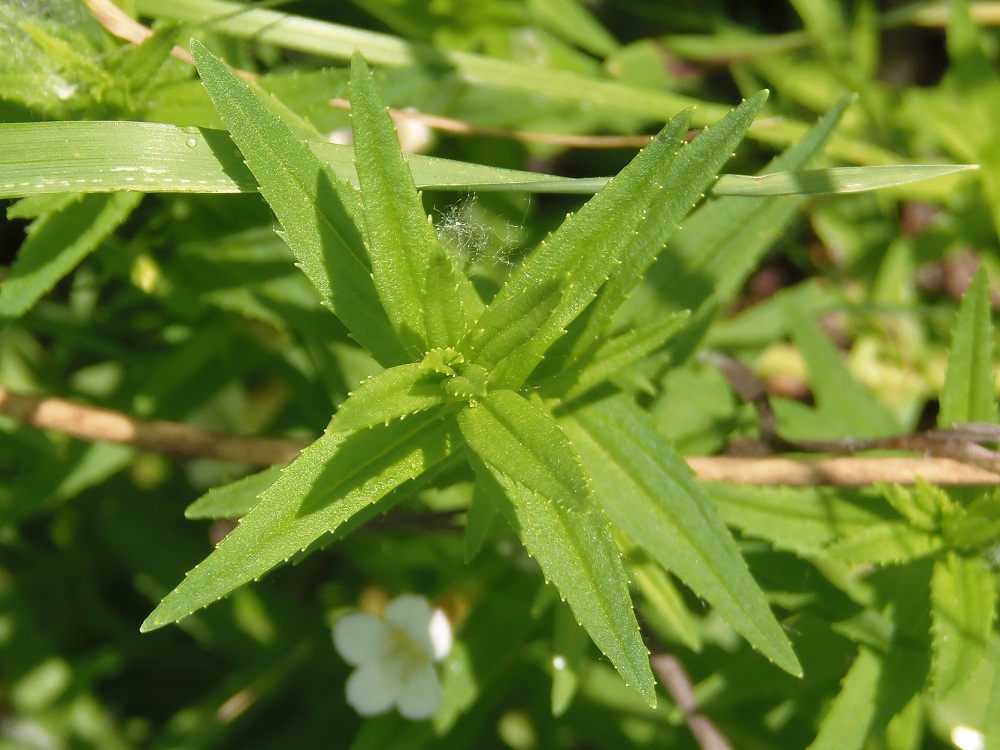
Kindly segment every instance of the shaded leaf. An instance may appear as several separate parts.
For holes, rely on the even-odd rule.
[[[997,600],[996,574],[981,559],[962,557],[954,553],[949,553],[934,562],[934,571],[931,579],[932,653],[931,672],[933,689],[937,696],[944,697],[963,685],[985,656],[991,635]]]
[[[837,350],[812,319],[800,315],[799,311],[789,308],[785,318],[795,344],[805,359],[809,374],[809,380],[816,402],[818,412],[837,416],[837,421],[851,430],[850,437],[882,437],[900,432],[900,426],[894,416],[867,390],[853,377],[843,362]]]
[[[952,340],[944,386],[941,393],[938,426],[944,428],[960,423],[981,421],[994,423],[997,419],[997,407],[994,394],[993,345],[989,283],[985,267],[981,267],[972,280],[962,300]]]
[[[80,196],[78,200],[68,201],[58,210],[44,214],[33,222],[12,266],[9,274],[0,283],[0,329],[9,319],[21,316],[93,251],[125,221],[142,199],[142,193]]]

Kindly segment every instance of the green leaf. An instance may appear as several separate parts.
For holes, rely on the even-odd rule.
[[[867,390],[855,380],[843,362],[837,350],[813,320],[804,316],[797,310],[789,308],[786,314],[786,321],[796,346],[805,359],[809,374],[809,381],[816,401],[818,413],[836,416],[836,422],[843,425],[851,431],[849,436],[858,438],[881,437],[898,433],[901,428],[895,417]]]
[[[327,433],[305,450],[298,459],[284,469],[281,478],[262,494],[260,501],[207,559],[190,571],[182,583],[165,597],[142,625],[142,631],[153,630],[180,619],[216,601],[244,583],[256,579],[338,527],[405,482],[412,480],[450,455],[454,449],[452,430],[432,412],[355,433]]]
[[[258,191],[257,181],[224,131],[157,123],[66,121],[62,122],[0,123],[0,199],[72,191],[98,193],[139,189],[145,192],[169,192],[222,194]],[[551,175],[505,169],[446,159],[413,154],[404,156],[418,188],[454,190],[519,190],[537,192],[593,194],[607,183],[607,177],[572,179]],[[340,179],[357,186],[353,147],[308,139],[307,149]]]
[[[402,154],[395,128],[375,89],[371,74],[360,55],[355,55],[352,64],[351,94],[356,166],[365,216],[365,230],[374,283],[383,306],[401,341],[416,352],[456,344],[439,327],[429,328],[426,318],[443,319],[479,315],[483,307],[466,311],[457,300],[479,300],[470,281],[460,274],[452,258],[440,249],[434,228],[425,212]],[[440,274],[442,262],[451,261],[451,292],[443,295],[428,293],[427,278],[432,258],[436,258]]]
[[[801,667],[784,632],[769,609],[765,597],[750,574],[736,544],[695,481],[692,472],[665,439],[661,437],[646,414],[622,397],[581,408],[561,421],[592,480],[595,494],[614,525],[644,552],[680,578],[718,611],[719,615],[768,658],[790,674],[801,675]]]
[[[352,189],[330,175],[305,144],[265,107],[249,87],[195,40],[192,50],[202,81],[259,184],[261,192],[282,224],[285,238],[305,274],[319,291],[323,300],[351,331],[353,336],[385,366],[405,362],[407,357],[381,306],[372,281],[366,253],[353,217],[358,213],[357,199]]]
[[[899,564],[925,557],[940,549],[945,545],[940,534],[920,530],[907,523],[889,521],[869,527],[831,544],[826,550],[829,555],[842,562],[854,565],[868,564],[881,565]]]
[[[473,493],[466,518],[466,527],[464,537],[464,562],[467,564],[472,561],[479,552],[485,539],[490,531],[497,513],[496,504],[478,482],[473,489]]]
[[[458,348],[468,356],[471,361],[481,365],[488,370],[492,370],[505,359],[520,357],[524,350],[529,350],[534,346],[533,338],[541,326],[549,319],[559,303],[562,293],[562,285],[558,280],[552,279],[534,285],[517,295],[509,296],[505,299],[494,299],[481,315]]]
[[[708,201],[689,216],[648,271],[647,281],[627,304],[639,314],[651,309],[676,311],[688,309],[696,312],[687,334],[679,337],[669,349],[678,351],[674,359],[683,359],[694,349],[717,310],[742,288],[745,281],[797,214],[802,204],[802,198],[753,198],[725,197]],[[854,97],[846,97],[815,125],[804,138],[772,161],[762,172],[767,173],[800,169],[822,150]]]
[[[912,525],[919,530],[930,532],[939,531],[947,520],[961,518],[964,514],[963,509],[942,488],[931,485],[918,477],[914,488],[909,488],[898,485],[878,485],[888,503]]]
[[[469,403],[459,415],[459,425],[470,448],[486,465],[561,507],[584,513],[595,509],[594,499],[582,468],[561,428],[540,406],[512,391],[498,390]]]
[[[821,725],[819,734],[806,750],[859,750],[868,736],[874,712],[879,682],[882,677],[883,659],[872,650],[862,647],[841,684],[841,689]]]
[[[972,280],[962,300],[953,334],[946,376],[940,399],[939,427],[946,428],[959,423],[981,421],[994,423],[997,419],[997,407],[994,394],[993,345],[989,283],[985,267],[981,267]]]
[[[219,487],[212,488],[185,509],[185,518],[192,519],[238,518],[249,512],[259,502],[259,496],[281,476],[284,467],[274,466]]]
[[[566,350],[570,359],[577,359],[596,341],[681,221],[701,197],[745,135],[768,93],[760,92],[746,100],[713,127],[702,132],[694,141],[676,150],[675,121],[670,122],[659,137],[663,140],[655,150],[652,144],[572,218],[564,222],[548,242],[526,259],[507,285],[525,284],[533,276],[564,274],[573,294],[565,294],[552,319],[538,337],[539,349],[560,336],[564,328],[591,302],[591,296],[596,293],[596,299],[557,350],[559,359]],[[512,382],[524,381],[534,365],[532,359],[513,364]],[[589,248],[586,264],[566,261],[583,248]]]
[[[759,488],[725,484],[707,484],[705,491],[725,523],[741,530],[744,534],[768,540],[777,548],[809,555],[819,552],[827,545],[842,537],[848,537],[886,520],[886,515],[873,508],[874,502],[870,491],[862,492],[840,488],[798,488],[776,487]]]
[[[986,655],[991,635],[997,600],[997,588],[996,575],[982,559],[962,557],[952,552],[934,562],[934,571],[931,579],[932,651],[931,671],[933,688],[936,696],[943,698],[964,684]]]
[[[78,200],[69,202],[60,210],[44,214],[29,226],[27,239],[23,242],[9,274],[0,284],[0,329],[8,319],[21,316],[93,251],[125,221],[142,199],[142,193],[80,196]]]
[[[694,108],[693,125],[711,126],[726,115],[727,108],[711,102],[677,94],[670,91],[626,86],[603,78],[458,51],[423,46],[401,38],[224,0],[137,0],[136,9],[140,14],[195,25],[209,24],[218,32],[257,42],[264,42],[323,56],[348,60],[358,49],[371,65],[395,67],[426,66],[429,59],[446,68],[455,79],[471,85],[492,87],[616,114],[626,112],[656,121],[663,121],[686,108]],[[837,136],[831,141],[830,156],[862,164],[884,164],[899,161],[895,154],[868,143]],[[761,142],[786,145],[800,139],[808,129],[804,123],[785,117],[752,130],[750,135]]]
[[[493,495],[529,553],[537,559],[547,580],[552,582],[596,644],[624,678],[651,705],[655,704],[653,678],[629,597],[627,577],[604,515],[595,502],[578,460],[559,426],[538,406],[512,391],[494,391],[483,399],[470,403],[458,416],[459,427],[472,453],[470,458],[482,483],[497,483],[502,489]]]
[[[441,404],[446,394],[441,386],[442,376],[427,369],[423,363],[412,363],[384,370],[364,380],[338,409],[327,428],[327,432],[353,432],[373,427],[420,412]]]
[[[712,195],[751,196],[777,196],[839,194],[862,192],[904,185],[960,172],[979,169],[977,165],[941,164],[925,165],[897,165],[833,168],[777,172],[760,175],[722,175],[712,189]]]
[[[645,244],[649,250],[647,262],[662,244],[662,236],[654,241],[655,227],[643,225],[665,212],[654,208],[656,203],[671,203],[678,221],[705,187],[694,185],[694,199],[688,195],[688,186],[674,183],[678,176],[669,168],[675,160],[688,124],[688,113],[681,113],[667,124],[658,136],[630,162],[628,166],[574,215],[568,218],[517,267],[491,303],[506,305],[540,284],[559,283],[562,294],[553,311],[529,336],[517,357],[506,357],[499,361],[492,379],[499,387],[519,387],[541,360],[554,341],[564,334],[566,326],[589,305],[598,290],[621,263],[635,268],[634,249]]]
[[[923,687],[926,679],[927,663],[925,652],[894,645],[887,654],[880,654],[864,646],[859,649],[858,655],[841,684],[841,689],[821,723],[819,734],[807,750],[861,750],[867,738],[879,736],[892,718],[905,708],[912,699]]]
[[[687,311],[666,315],[647,324],[637,327],[603,342],[581,360],[581,368],[577,371],[564,371],[543,385],[545,392],[559,395],[567,401],[574,399],[640,361],[663,346],[690,319]]]

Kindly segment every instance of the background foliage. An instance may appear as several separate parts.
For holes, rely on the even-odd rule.
[[[293,195],[277,173],[271,189],[252,156],[285,143],[299,164],[351,164],[335,146],[294,149],[298,139],[348,133],[349,116],[327,100],[349,96],[350,57],[358,48],[375,70],[373,103],[440,114],[483,128],[576,135],[649,134],[692,103],[691,126],[713,125],[741,100],[766,87],[771,97],[724,171],[753,174],[784,149],[780,169],[798,169],[831,136],[812,167],[977,162],[978,172],[855,195],[773,197],[726,182],[687,220],[612,322],[606,350],[572,378],[550,368],[540,395],[572,402],[609,378],[590,406],[555,415],[574,450],[592,468],[611,455],[631,472],[592,473],[593,491],[603,498],[702,492],[732,531],[782,630],[754,635],[761,616],[735,614],[683,547],[691,516],[672,529],[632,524],[629,505],[602,500],[624,550],[635,605],[649,649],[678,657],[692,677],[697,706],[736,747],[887,748],[1000,747],[1000,646],[993,629],[1000,502],[992,489],[878,485],[855,488],[764,488],[691,482],[678,461],[647,465],[640,458],[668,439],[681,456],[713,455],[769,436],[708,355],[723,352],[750,364],[769,392],[781,438],[796,441],[877,438],[967,422],[996,423],[992,327],[1000,213],[1000,84],[993,3],[885,7],[870,1],[795,0],[777,14],[769,4],[545,1],[288,3],[296,22],[214,0],[136,0],[122,6],[157,30],[140,48],[115,40],[77,0],[0,3],[0,123],[65,122],[56,130],[3,126],[0,187],[9,204],[0,253],[0,386],[236,433],[315,440],[350,393],[385,364],[406,361],[377,330],[363,351],[322,304],[322,267],[303,259],[316,183]],[[82,442],[0,415],[0,742],[5,747],[690,747],[684,712],[664,691],[651,709],[589,640],[502,520],[462,515],[492,475],[505,488],[504,454],[482,446],[477,476],[453,460],[419,485],[388,497],[395,510],[286,565],[173,626],[140,635],[139,623],[214,547],[275,477],[197,498],[256,469],[250,465],[201,459],[179,461],[123,445]],[[362,721],[343,701],[348,668],[331,649],[330,625],[346,609],[409,591],[422,592],[444,607],[457,627],[457,647],[445,665],[445,701],[433,722],[408,723],[395,714]],[[487,300],[518,271],[522,257],[583,204],[582,196],[479,188],[542,179],[414,158],[410,163],[437,231],[386,240],[400,248],[438,236]],[[436,134],[425,152],[463,162],[586,178],[620,173],[636,148],[584,149],[491,136]],[[237,86],[208,51],[196,52],[200,71],[169,54],[193,36],[236,69],[253,72],[267,97],[220,103]],[[248,147],[239,113],[250,101],[277,124]],[[97,158],[150,157],[160,171],[117,171]],[[804,676],[790,676],[741,639],[739,632],[792,672],[780,633],[790,640]],[[134,177],[150,192],[66,193]],[[209,574],[220,589],[151,623],[167,623],[234,587]],[[457,419],[469,444],[494,428],[468,422]],[[240,152],[198,128],[230,129]],[[552,310],[541,283],[525,309]],[[96,121],[162,124],[116,130]],[[574,484],[572,471],[537,480]],[[731,601],[752,601],[752,586]]]

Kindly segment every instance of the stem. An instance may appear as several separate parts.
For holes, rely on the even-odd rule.
[[[84,440],[120,443],[182,459],[207,458],[264,466],[290,462],[308,444],[304,441],[225,434],[178,423],[155,420],[140,420],[117,411],[91,406],[60,398],[31,396],[14,392],[0,386],[0,413],[24,423]],[[949,458],[860,458],[758,457],[746,458],[713,456],[686,458],[700,480],[762,485],[832,486],[862,486],[878,482],[913,484],[917,476],[937,485],[1000,485],[1000,474]]]

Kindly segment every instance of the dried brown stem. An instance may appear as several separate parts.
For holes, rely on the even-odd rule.
[[[140,420],[119,412],[53,397],[39,397],[16,393],[0,386],[0,413],[36,427],[52,430],[84,440],[115,442],[180,458],[211,458],[261,466],[290,462],[306,446],[305,442],[295,440],[241,436],[215,432],[183,424],[156,420]],[[929,482],[944,485],[1000,485],[1000,475],[979,467],[944,458],[871,458],[843,457],[833,458],[765,457],[742,458],[715,456],[687,458],[687,462],[701,480],[762,485],[817,485],[864,486],[878,481],[912,484],[918,476]]]
[[[56,397],[38,397],[15,393],[0,386],[0,413],[36,427],[52,430],[84,440],[115,442],[180,458],[209,458],[264,466],[290,462],[307,444],[299,441],[234,435],[216,432],[178,423],[155,420],[140,420],[116,411],[86,405]]]
[[[393,118],[409,119],[437,130],[463,135],[478,135],[525,142],[533,142],[580,148],[641,148],[648,144],[651,139],[650,135],[630,136],[579,136],[555,133],[521,131],[473,125],[460,120],[409,110],[387,108]],[[329,99],[330,106],[350,111],[351,106],[348,100],[340,98]]]

